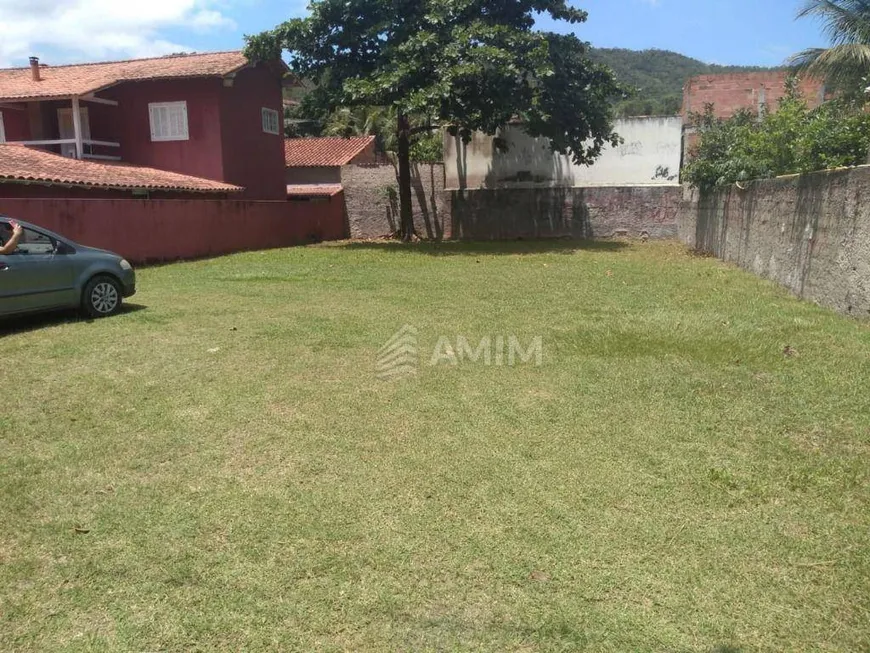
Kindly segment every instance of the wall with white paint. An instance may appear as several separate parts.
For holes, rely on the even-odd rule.
[[[682,118],[678,117],[644,117],[616,120],[614,129],[623,139],[623,144],[616,148],[606,147],[600,158],[591,166],[576,166],[568,156],[552,153],[546,138],[531,138],[518,126],[509,126],[498,135],[508,143],[507,151],[499,151],[494,145],[494,137],[476,133],[470,143],[465,145],[458,136],[444,135],[444,158],[447,189],[480,188],[507,188],[553,186],[583,187],[602,186],[676,185],[681,161]]]

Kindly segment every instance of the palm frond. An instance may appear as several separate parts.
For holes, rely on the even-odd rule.
[[[831,42],[831,48],[811,48],[793,55],[788,61],[789,65],[806,74],[824,78],[833,83],[848,83],[866,76],[870,73],[870,0],[807,0],[798,13],[798,18],[815,18],[823,22],[823,30]]]
[[[809,48],[791,56],[787,61],[787,65],[796,69],[799,71],[804,72],[817,61],[819,57],[826,50],[822,48]]]
[[[814,17],[823,23],[823,32],[833,45],[862,41],[870,39],[870,0],[808,0],[798,14],[798,18]]]

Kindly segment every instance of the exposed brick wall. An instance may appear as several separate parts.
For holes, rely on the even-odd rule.
[[[682,192],[679,186],[655,187],[603,187],[571,188],[563,187],[512,189],[481,189],[447,192],[453,238],[473,240],[559,237],[600,238],[619,236],[661,238],[674,238],[677,234],[677,218]]]
[[[695,76],[689,79],[684,87],[682,112],[683,120],[683,165],[688,162],[692,149],[698,144],[699,136],[689,124],[689,114],[703,112],[707,104],[713,104],[714,115],[718,118],[726,119],[732,117],[738,111],[744,108],[756,113],[762,104],[770,111],[776,111],[786,92],[786,84],[790,71],[762,71],[758,72]],[[810,108],[817,108],[829,95],[822,80],[807,77],[799,80],[799,90]]]
[[[398,186],[396,170],[392,164],[379,165],[349,165],[341,167],[341,180],[344,190],[347,219],[351,238],[377,238],[395,233],[399,226],[398,203]],[[412,169],[412,200],[415,228],[420,237],[437,240],[451,237],[449,216],[445,210],[444,183],[444,166],[440,164],[413,164]]]
[[[790,71],[763,71],[757,72],[711,75],[703,75],[690,78],[684,88],[682,113],[684,121],[688,120],[689,112],[702,112],[706,104],[713,104],[716,117],[723,118],[732,117],[739,109],[749,109],[757,113],[760,103],[764,103],[769,110],[775,111],[785,93],[786,82]],[[816,107],[823,101],[825,94],[824,83],[820,80],[809,78],[802,78],[799,84],[800,91],[807,101],[810,107]]]

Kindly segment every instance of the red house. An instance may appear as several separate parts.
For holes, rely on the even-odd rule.
[[[32,57],[30,67],[0,70],[0,142],[18,143],[82,161],[73,177],[88,179],[94,173],[113,190],[137,188],[127,185],[133,165],[219,182],[215,192],[255,200],[285,200],[286,196],[282,90],[286,67],[281,63],[251,65],[240,52],[221,52],[91,64],[48,66]],[[87,171],[88,160],[101,162],[99,171]],[[117,168],[119,180],[113,180],[112,161],[126,164]],[[206,183],[199,191],[208,192]]]

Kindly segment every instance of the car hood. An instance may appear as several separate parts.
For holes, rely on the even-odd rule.
[[[70,244],[75,248],[77,252],[102,255],[120,261],[123,257],[116,253],[106,250],[82,245],[80,244],[71,242]]]

